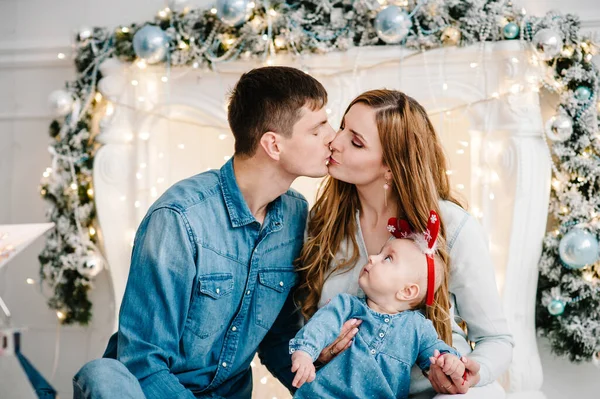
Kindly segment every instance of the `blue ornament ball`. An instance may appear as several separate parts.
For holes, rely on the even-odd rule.
[[[549,313],[554,316],[558,316],[562,314],[564,312],[565,308],[565,302],[559,299],[553,299],[550,303],[547,308]]]
[[[519,36],[520,30],[519,26],[515,23],[513,22],[509,22],[504,26],[503,31],[504,38],[510,40],[517,38]]]
[[[585,86],[579,86],[575,91],[574,96],[575,94],[575,98],[579,101],[587,101],[592,97],[592,93],[589,87]]]
[[[595,235],[586,230],[575,228],[563,236],[559,244],[559,256],[564,266],[570,269],[581,269],[587,265],[595,263],[599,257],[599,242]]]
[[[217,15],[221,21],[228,25],[233,27],[241,25],[248,20],[251,14],[251,8],[248,0],[218,0],[216,4]]]
[[[412,22],[408,13],[397,6],[391,5],[380,11],[376,17],[374,24],[377,34],[381,40],[388,44],[396,44],[403,40],[408,34],[412,26]]]
[[[133,38],[133,46],[135,54],[140,58],[151,64],[161,62],[165,60],[168,50],[169,41],[165,32],[159,27],[151,25],[147,25],[136,31],[136,32]]]

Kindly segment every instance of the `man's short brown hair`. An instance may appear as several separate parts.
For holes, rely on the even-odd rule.
[[[228,110],[228,119],[230,127],[235,138],[235,155],[251,156],[255,154],[259,141],[264,133],[270,131],[287,136],[291,135],[294,124],[300,119],[302,106],[306,106],[314,111],[321,109],[327,102],[327,93],[321,83],[303,71],[290,67],[275,66],[254,69],[242,75],[230,95]]]

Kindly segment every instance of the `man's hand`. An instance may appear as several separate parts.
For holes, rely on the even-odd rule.
[[[479,372],[480,366],[477,361],[464,356],[459,360],[464,364],[465,370],[464,378],[461,376],[457,378],[452,378],[446,375],[438,363],[440,353],[436,350],[434,353],[435,363],[432,362],[429,372],[428,377],[435,391],[441,394],[464,394],[468,392],[469,388],[475,385],[479,382],[480,378]]]
[[[342,327],[339,337],[331,344],[323,349],[317,360],[322,363],[325,364],[332,360],[336,356],[347,349],[352,345],[353,339],[358,331],[358,327],[362,322],[362,320],[355,319],[347,320]]]
[[[312,358],[309,354],[300,350],[296,350],[292,355],[292,372],[296,373],[292,384],[294,387],[299,388],[306,382],[311,382],[315,380],[316,374],[315,369]]]

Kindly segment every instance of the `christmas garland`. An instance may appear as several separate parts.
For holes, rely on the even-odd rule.
[[[514,40],[531,43],[540,62],[545,62],[551,72],[540,84],[561,96],[556,115],[548,121],[546,132],[554,166],[550,211],[559,227],[546,236],[540,266],[537,315],[538,333],[549,338],[555,351],[577,361],[593,358],[600,348],[600,301],[598,255],[598,176],[600,172],[597,99],[599,74],[591,60],[598,48],[593,39],[580,34],[578,17],[550,13],[542,18],[533,17],[505,1],[443,1],[327,0],[275,1],[219,0],[213,9],[182,9],[184,1],[176,0],[172,6],[159,11],[154,21],[138,25],[122,26],[114,30],[101,28],[83,29],[78,33],[74,61],[79,76],[62,90],[51,93],[51,104],[59,117],[50,124],[52,167],[47,169],[41,183],[41,194],[49,203],[48,218],[57,224],[40,256],[42,279],[51,285],[53,294],[48,306],[56,310],[61,322],[87,324],[91,317],[91,304],[87,297],[94,276],[102,269],[103,259],[97,247],[93,193],[92,170],[95,150],[93,117],[97,108],[107,104],[95,85],[101,77],[99,66],[104,60],[114,57],[140,65],[166,63],[167,67],[188,65],[194,68],[206,68],[240,59],[258,59],[269,65],[277,52],[296,55],[300,67],[307,70],[302,61],[310,55],[346,50],[355,46],[396,45],[423,50],[451,45],[466,46],[487,41]]]

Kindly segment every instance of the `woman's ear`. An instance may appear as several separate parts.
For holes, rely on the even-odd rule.
[[[387,181],[391,181],[393,176],[390,169],[386,167],[386,171],[384,173],[384,179]]]
[[[280,148],[280,135],[270,131],[263,134],[261,138],[259,143],[267,155],[271,158],[278,161],[280,158],[281,149]]]
[[[413,283],[405,285],[401,290],[399,290],[396,294],[396,299],[400,301],[413,301],[417,298],[418,298],[420,292],[420,288],[418,284]]]

